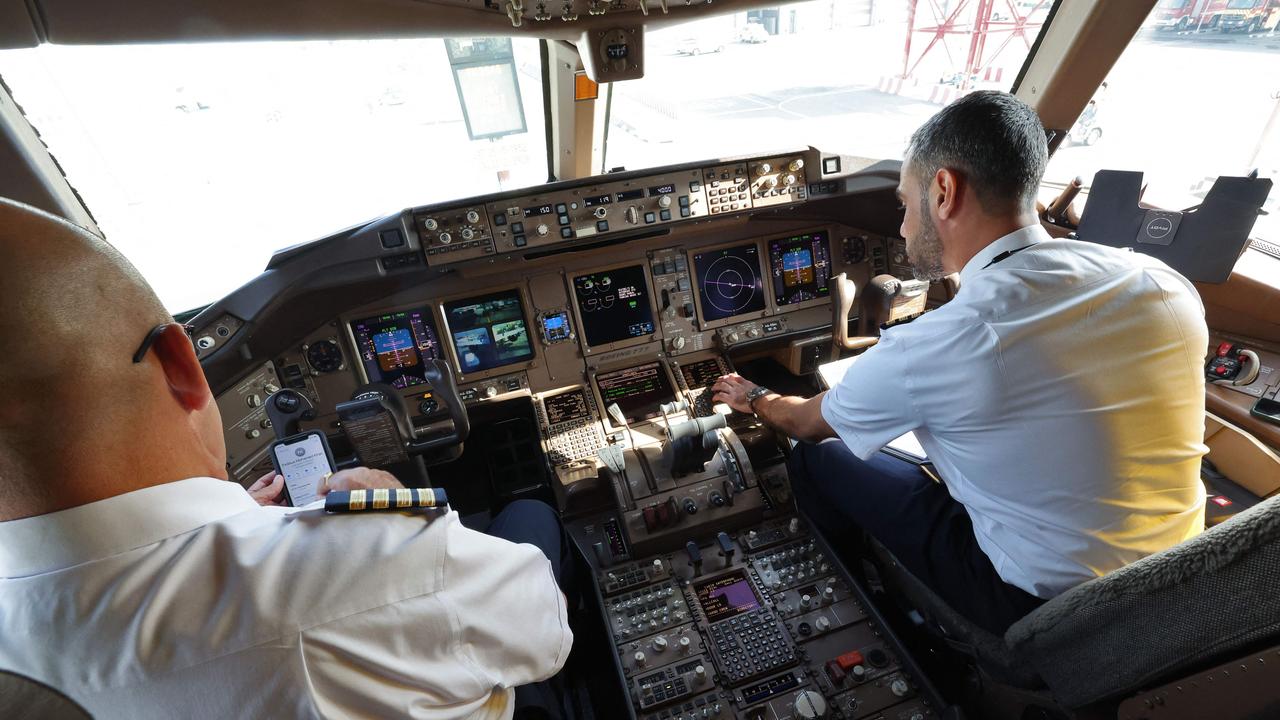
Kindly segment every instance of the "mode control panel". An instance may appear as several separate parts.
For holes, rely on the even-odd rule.
[[[559,190],[549,190],[543,193],[491,203],[486,207],[495,227],[496,246],[499,252],[509,252],[563,243],[607,233],[662,225],[680,220],[701,217],[709,214],[699,170],[688,170]]]
[[[495,252],[493,238],[485,208],[482,204],[414,215],[414,224],[420,235],[421,243],[430,264],[437,264],[433,258],[439,257],[450,262],[491,255]]]
[[[459,396],[466,403],[470,403],[493,399],[508,393],[526,391],[529,387],[527,374],[521,373],[488,379],[473,385],[466,385],[459,388]]]

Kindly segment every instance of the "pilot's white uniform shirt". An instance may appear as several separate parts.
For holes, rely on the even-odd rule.
[[[511,718],[514,686],[548,678],[564,664],[572,643],[564,602],[547,559],[532,545],[517,545],[464,528],[453,511],[432,520],[399,514],[287,517],[292,508],[259,507],[238,484],[209,478],[193,478],[137,491],[51,514],[0,523],[0,667],[37,679],[69,695],[97,718],[305,718],[314,717]]]
[[[959,292],[951,301],[911,322],[885,331],[879,343],[861,356],[822,401],[822,416],[857,456],[866,459],[894,438],[913,430],[954,498],[968,510],[978,543],[1004,581],[1044,599],[1202,532],[1205,493],[1199,478],[1204,429],[1204,383],[1202,367],[1208,341],[1202,304],[1193,286],[1178,273],[1151,257],[1081,241],[1052,239],[1039,225],[1023,228],[990,244],[963,267]],[[1018,251],[992,264],[1002,253]]]

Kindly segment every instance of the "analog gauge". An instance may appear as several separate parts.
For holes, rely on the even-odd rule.
[[[332,340],[322,340],[310,345],[306,350],[306,358],[309,364],[316,372],[323,373],[333,372],[342,369],[344,360],[342,353],[337,343]]]

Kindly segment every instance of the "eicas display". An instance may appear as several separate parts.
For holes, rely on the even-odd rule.
[[[656,330],[643,265],[634,265],[573,277],[575,298],[581,318],[583,335],[588,346],[598,346],[651,334]]]

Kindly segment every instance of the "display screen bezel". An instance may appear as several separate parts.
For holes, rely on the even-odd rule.
[[[571,300],[573,319],[579,329],[578,338],[585,353],[598,353],[611,351],[659,341],[661,326],[661,322],[654,290],[655,285],[651,276],[648,263],[633,260],[603,266],[583,269],[565,273],[566,291]],[[575,279],[583,276],[631,267],[639,266],[643,277],[651,315],[654,325],[654,333],[597,345],[592,345],[588,343],[582,311],[579,305],[575,285]]]
[[[772,299],[772,290],[765,277],[766,250],[759,239],[745,239],[701,248],[691,249],[686,252],[690,277],[691,295],[695,303],[701,330],[710,330],[746,321],[770,317],[775,311]],[[696,257],[707,253],[753,245],[757,252],[757,264],[761,279],[761,290],[764,302],[762,309],[734,315],[719,319],[709,320],[705,311],[702,299],[702,291],[699,281]]]
[[[366,384],[375,382],[388,384],[382,379],[373,380],[369,375],[361,351],[361,347],[356,337],[355,324],[384,316],[401,313],[421,312],[431,331],[435,335],[439,354],[437,359],[446,359],[445,340],[440,330],[441,326],[430,303],[416,303],[397,307],[365,313],[358,313],[343,319],[346,338],[354,365],[361,380]],[[394,389],[406,395],[413,395],[425,388],[431,387],[429,382]],[[429,358],[422,358],[424,365]]]
[[[622,430],[614,424],[611,417],[608,413],[608,404],[600,390],[598,379],[600,375],[608,375],[612,373],[621,372],[655,364],[659,367],[659,372],[663,374],[671,391],[671,397],[663,402],[674,401],[679,395],[679,386],[667,363],[659,359],[651,361],[607,368],[592,372],[590,379],[590,390],[597,404],[601,418],[609,431]],[[661,417],[660,413],[656,411],[646,417],[628,421],[630,425],[635,426],[651,422]]]
[[[826,305],[830,302],[831,287],[834,282],[836,262],[833,256],[832,243],[832,235],[829,229],[824,227],[820,227],[771,236],[764,239],[762,243],[764,252],[763,260],[766,264],[767,275],[769,276],[769,287],[768,300],[771,307],[779,314],[786,313],[801,309]],[[777,241],[787,241],[807,235],[819,234],[823,234],[827,247],[828,276],[827,281],[828,293],[825,297],[788,304],[779,304],[777,300],[778,289],[774,282],[774,278],[770,250],[770,243]]]
[[[511,285],[497,288],[481,294],[468,293],[440,299],[436,304],[443,329],[443,340],[447,345],[452,363],[459,375],[459,379],[482,379],[511,372],[517,368],[527,369],[534,366],[538,358],[538,347],[540,343],[536,342],[533,333],[539,331],[531,320],[529,313],[530,303],[519,285]],[[481,370],[468,371],[463,368],[454,339],[454,329],[450,324],[449,307],[479,302],[506,295],[514,295],[518,303],[521,317],[529,343],[529,358],[510,361]]]

